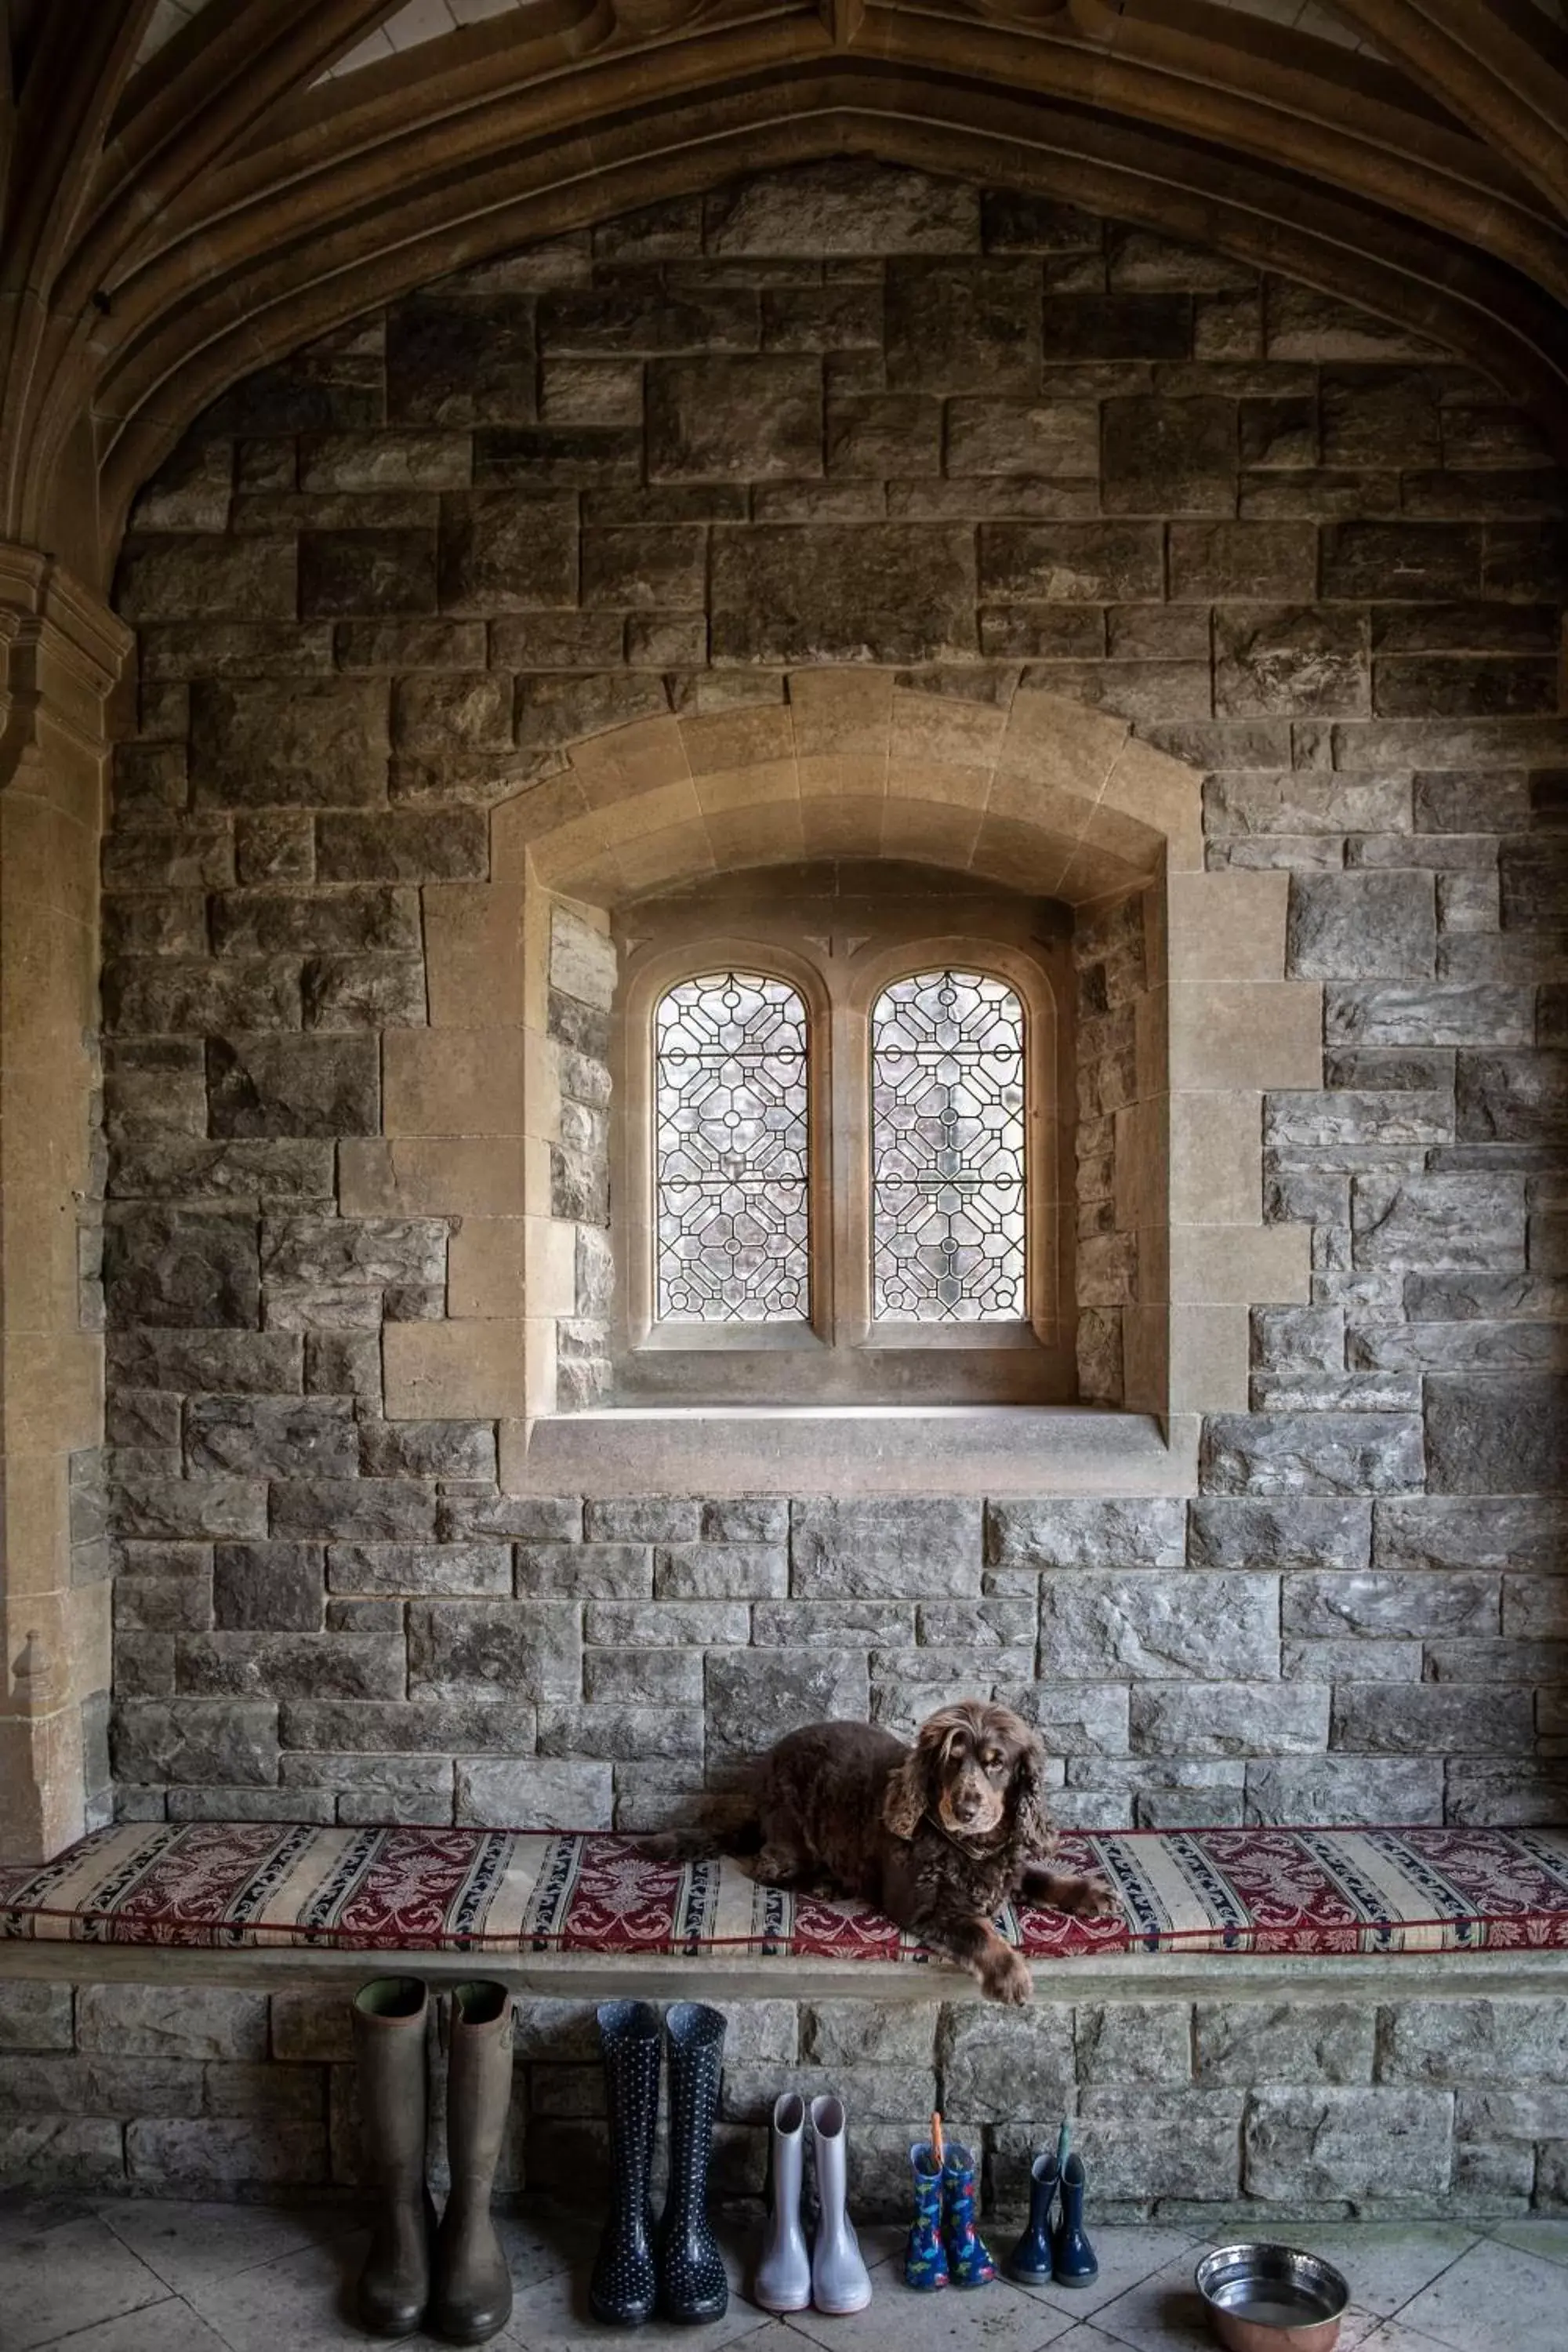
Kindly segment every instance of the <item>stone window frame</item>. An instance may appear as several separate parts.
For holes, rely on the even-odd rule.
[[[811,935],[827,917],[826,860],[778,882],[730,877],[668,900],[634,900],[620,925],[621,971],[613,1035],[612,1252],[618,1277],[613,1353],[625,1402],[722,1402],[726,1395],[761,1403],[1065,1402],[1077,1400],[1073,1360],[1071,1171],[1064,1111],[1071,1092],[1070,947],[1051,909],[996,884],[944,903],[939,890],[914,897],[906,864],[878,859],[856,872],[852,941]],[[793,985],[805,1004],[808,1042],[813,1304],[809,1328],[660,1326],[654,1307],[653,1244],[653,1014],[668,988],[700,972],[733,968],[765,973]],[[1028,1314],[1016,1324],[876,1326],[871,1310],[870,1014],[892,981],[936,966],[984,971],[1008,983],[1019,998],[1025,1020]]]
[[[776,699],[591,728],[563,747],[561,769],[492,809],[490,881],[424,888],[430,1025],[386,1038],[383,1136],[340,1146],[342,1214],[440,1214],[453,1219],[446,1321],[387,1325],[383,1339],[387,1417],[497,1420],[502,1486],[514,1494],[766,1491],[1193,1494],[1203,1415],[1247,1410],[1251,1307],[1310,1300],[1310,1228],[1263,1222],[1262,1111],[1265,1092],[1321,1088],[1322,984],[1286,977],[1287,872],[1205,868],[1201,772],[1155,749],[1106,712],[1029,685],[976,702],[861,666],[818,665],[782,675]],[[862,1425],[803,1412],[787,1427],[760,1416],[558,1411],[557,1335],[577,1312],[580,1232],[552,1214],[551,1151],[560,1134],[561,1094],[549,1010],[553,909],[564,906],[609,949],[610,908],[623,899],[720,872],[830,856],[912,857],[1081,904],[1142,890],[1151,971],[1138,1015],[1139,1098],[1128,1107],[1117,1206],[1139,1238],[1149,1289],[1128,1312],[1124,1410],[889,1413],[869,1445]]]

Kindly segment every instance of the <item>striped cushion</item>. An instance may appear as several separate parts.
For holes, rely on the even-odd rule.
[[[325,1946],[359,1950],[689,1954],[715,1949],[781,1958],[908,1959],[924,1953],[870,1906],[758,1886],[735,1862],[666,1864],[647,1858],[634,1840],[599,1833],[199,1823],[125,1825],[95,1833],[43,1868],[0,1866],[0,1937],[207,1948]],[[1169,1950],[1301,1954],[1568,1948],[1568,1830],[1269,1828],[1071,1834],[1062,1840],[1061,1866],[1100,1871],[1117,1893],[1120,1916],[1082,1923],[1037,1906],[1009,1907],[997,1925],[1031,1958]]]

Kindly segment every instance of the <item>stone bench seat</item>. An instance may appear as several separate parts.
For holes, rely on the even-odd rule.
[[[922,1947],[868,1905],[758,1885],[736,1861],[663,1862],[628,1837],[596,1832],[204,1822],[121,1825],[94,1833],[47,1865],[0,1867],[0,1940],[37,1945],[519,1958],[547,1953],[635,1958],[751,1958],[785,1987],[792,1964],[925,1963]],[[1086,1922],[1036,1906],[1008,1906],[997,1925],[1029,1960],[1104,1960],[1131,1955],[1350,1956],[1568,1950],[1568,1829],[1261,1827],[1070,1834],[1061,1844],[1065,1868],[1100,1871],[1117,1895],[1117,1916]]]

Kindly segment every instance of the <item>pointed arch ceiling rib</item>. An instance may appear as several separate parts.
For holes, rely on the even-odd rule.
[[[47,542],[61,470],[89,426],[101,474],[98,572],[107,569],[132,492],[204,404],[232,380],[372,305],[514,244],[761,166],[846,151],[1049,193],[1300,278],[1463,352],[1535,407],[1568,447],[1568,41],[1558,0],[95,0],[90,11],[51,10],[30,53],[14,58],[18,91],[0,289],[5,530]]]

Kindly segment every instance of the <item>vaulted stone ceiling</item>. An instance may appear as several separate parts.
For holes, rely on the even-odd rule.
[[[1568,37],[1560,0],[8,0],[5,206],[0,263],[0,487],[5,535],[54,549],[97,582],[107,574],[131,495],[195,414],[227,382],[397,292],[518,243],[767,164],[835,152],[864,153],[1053,194],[1269,266],[1397,319],[1466,354],[1535,407],[1568,448]]]

